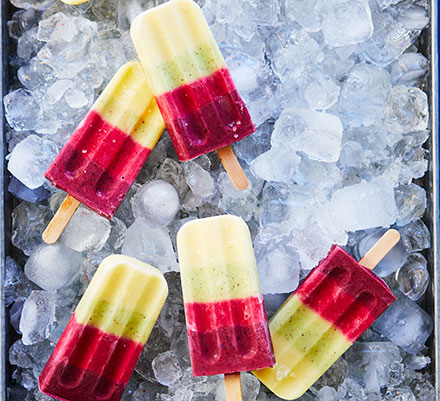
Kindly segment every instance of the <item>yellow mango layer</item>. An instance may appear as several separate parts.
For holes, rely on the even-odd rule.
[[[92,325],[107,333],[129,338],[139,343],[145,343],[149,336],[168,294],[168,287],[165,279],[161,272],[152,266],[130,257],[119,255],[112,255],[103,260],[76,309],[75,314],[77,322],[86,325]]]
[[[293,295],[288,299],[271,320],[269,325],[277,364],[273,367],[253,372],[270,390],[283,399],[291,400],[299,398],[352,344],[346,338],[341,331],[300,301],[297,296]]]
[[[191,221],[185,224],[179,231],[177,237],[177,243],[183,293],[185,302],[209,302],[248,297],[262,293],[261,292],[253,249],[249,230],[246,224],[240,217],[225,215]]]
[[[117,72],[94,104],[93,109],[99,113],[102,118],[112,125],[117,127],[124,132],[141,145],[150,149],[154,147],[164,130],[165,125],[152,91],[148,84],[141,65],[138,61],[131,61],[122,66]]]
[[[153,92],[157,96],[211,74],[226,65],[216,42],[204,17],[198,5],[193,0],[172,0],[164,4],[148,10],[136,17],[131,26],[131,36]]]

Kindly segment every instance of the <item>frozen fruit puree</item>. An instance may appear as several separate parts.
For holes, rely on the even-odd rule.
[[[248,112],[233,82],[217,44],[198,5],[193,0],[172,0],[164,4],[142,13],[133,22],[131,29],[132,38],[166,124],[178,156],[181,161],[188,160],[238,141],[252,133],[255,129]]]
[[[93,401],[116,401],[120,399],[144,345],[147,340],[159,314],[168,292],[167,284],[163,276],[156,268],[132,258],[121,255],[114,255],[108,257],[102,262],[63,333],[39,378],[39,384],[41,391],[55,398],[72,401],[86,400]]]
[[[288,399],[295,399],[301,396],[352,344],[385,310],[396,298],[381,279],[355,261],[348,253],[338,246],[333,246],[326,258],[314,269],[276,313],[270,321],[270,327],[277,364],[272,368],[260,370],[254,373],[268,388],[281,398]]]
[[[108,218],[113,216],[162,133],[164,129],[164,123],[151,90],[148,85],[140,63],[133,60],[120,68],[97,100],[92,108],[61,150],[44,175],[57,187],[65,191],[94,211]]]
[[[255,261],[250,235],[247,225],[241,218],[234,216],[219,216],[187,222],[180,230],[177,237],[177,242],[190,351],[193,372],[195,376],[221,374],[252,370],[273,365],[275,361]]]

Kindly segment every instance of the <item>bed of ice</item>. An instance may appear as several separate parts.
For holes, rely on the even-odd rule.
[[[184,221],[225,213],[243,216],[251,230],[269,316],[336,242],[360,258],[389,225],[398,228],[403,239],[375,271],[386,280],[399,299],[362,337],[300,400],[307,401],[365,400],[434,401],[429,352],[425,344],[432,330],[432,318],[419,305],[430,282],[423,250],[430,247],[430,234],[422,219],[428,200],[419,180],[429,168],[423,144],[429,136],[427,94],[421,90],[428,70],[428,60],[417,51],[417,38],[428,23],[428,0],[201,0],[201,5],[257,127],[257,132],[233,146],[251,183],[246,191],[236,192],[214,153],[183,163],[178,162],[168,135],[164,134],[111,223],[81,206],[56,245],[43,245],[40,235],[65,195],[51,187],[42,174],[118,67],[135,56],[128,32],[130,20],[142,10],[160,3],[153,0],[94,0],[72,8],[56,0],[10,0],[18,9],[7,24],[16,50],[11,56],[11,91],[4,99],[9,139],[8,169],[14,175],[8,189],[18,199],[13,214],[12,244],[16,247],[15,260],[8,257],[5,294],[13,327],[20,335],[9,351],[15,384],[8,390],[9,400],[49,400],[37,388],[37,377],[102,258],[112,253],[123,253],[151,263],[164,271],[170,287],[169,297],[124,394],[124,401],[178,401],[225,400],[221,376],[196,378],[191,375],[175,246],[176,233]],[[244,401],[276,400],[252,374],[242,373]]]

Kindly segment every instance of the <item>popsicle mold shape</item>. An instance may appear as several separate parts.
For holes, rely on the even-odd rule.
[[[53,185],[67,192],[77,200],[99,214],[110,219],[116,211],[162,133],[165,127],[158,107],[139,62],[131,61],[120,68],[97,100],[92,108],[61,150],[44,175]]]
[[[39,384],[41,391],[60,400],[77,401],[81,400],[96,401],[119,401],[145,343],[149,336],[167,296],[168,290],[166,280],[160,271],[150,265],[124,255],[112,255],[103,260],[82,298],[42,372],[39,378]]]
[[[246,107],[235,86],[220,50],[198,5],[193,0],[172,0],[164,4],[148,10],[136,17],[131,26],[131,36],[158,104],[179,159],[185,161],[236,142],[254,132],[255,128]]]
[[[234,373],[271,366],[275,363],[269,330],[249,230],[245,222],[240,217],[225,215],[191,221],[182,226],[177,236],[177,243],[191,359],[194,376]]]

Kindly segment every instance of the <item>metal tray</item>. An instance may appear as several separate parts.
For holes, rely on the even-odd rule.
[[[434,333],[429,343],[433,363],[430,368],[434,376],[435,382],[436,401],[440,401],[440,254],[440,189],[439,178],[440,174],[439,101],[439,95],[438,42],[438,15],[439,8],[437,0],[430,0],[431,6],[431,23],[429,28],[422,34],[420,42],[424,53],[430,60],[431,70],[427,85],[424,89],[429,94],[431,118],[430,122],[432,131],[431,137],[427,144],[430,166],[429,170],[424,178],[424,184],[427,191],[429,203],[424,218],[432,234],[432,246],[427,254],[432,281],[425,298],[425,309],[435,317]],[[6,153],[6,124],[3,111],[3,102],[1,102],[2,117],[0,123],[0,183],[0,295],[2,291],[5,273],[5,258],[13,252],[11,244],[11,215],[14,200],[7,190],[10,175],[6,169],[5,157]],[[11,383],[11,377],[12,369],[8,362],[8,348],[18,336],[9,324],[8,319],[9,315],[2,296],[0,303],[0,360],[1,364],[0,385],[0,401],[6,401],[6,389]],[[8,93],[10,81],[10,57],[12,46],[7,30],[7,23],[14,11],[8,0],[2,0],[0,25],[2,38],[1,57],[1,89],[2,97]]]

